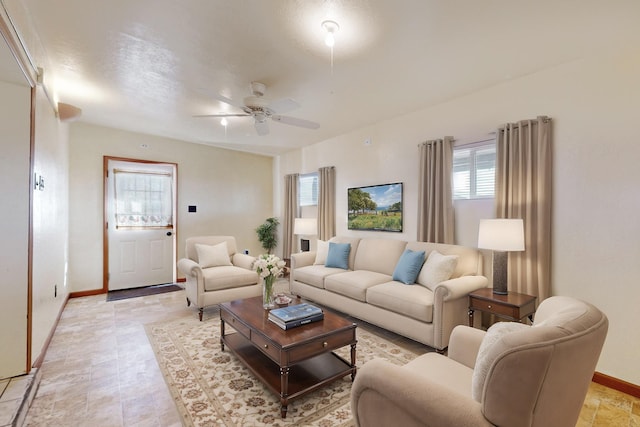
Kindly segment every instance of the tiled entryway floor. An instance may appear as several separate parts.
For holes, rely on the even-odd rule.
[[[193,307],[187,308],[184,291],[163,294],[106,303],[104,295],[71,299],[65,308],[40,371],[42,378],[35,398],[27,414],[24,426],[83,426],[92,427],[143,426],[181,426],[181,421],[167,388],[144,330],[144,324],[174,318],[198,315]],[[640,400],[593,383],[577,426],[640,426]],[[428,347],[360,322],[360,326],[381,333],[398,344],[421,353],[428,351]],[[218,315],[217,307],[205,310],[205,318]],[[285,286],[287,282],[279,282],[278,286]],[[0,404],[0,420],[3,415]]]

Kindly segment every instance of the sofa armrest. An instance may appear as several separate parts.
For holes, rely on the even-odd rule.
[[[470,293],[478,289],[485,288],[488,284],[488,280],[485,276],[473,275],[464,276],[444,281],[438,284],[434,290],[434,293],[438,293],[445,292],[443,299],[445,301],[466,297]]]
[[[202,270],[199,264],[192,260],[188,258],[183,258],[178,261],[177,266],[178,270],[184,274],[189,276],[196,277],[198,273],[202,274]]]
[[[409,426],[488,426],[492,425],[482,415],[480,403],[453,390],[439,384],[423,374],[417,373],[410,369],[401,367],[380,359],[375,359],[366,363],[359,369],[352,387],[351,396],[351,407],[356,425],[369,427],[394,425]]]
[[[244,268],[249,270],[253,270],[253,265],[256,259],[255,257],[246,254],[240,253],[235,253],[232,258],[232,264],[238,267]]]
[[[305,252],[302,252],[291,254],[291,269],[293,270],[296,268],[312,265],[315,260],[316,255],[316,251],[309,251]]]
[[[474,369],[479,348],[486,332],[482,330],[463,325],[458,325],[453,330],[450,337],[448,351],[448,357],[472,369]]]

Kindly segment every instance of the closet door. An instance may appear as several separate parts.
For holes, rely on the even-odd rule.
[[[0,194],[2,198],[0,222],[0,308],[0,379],[27,373],[27,351],[28,330],[27,319],[27,308],[29,280],[29,244],[30,198],[32,190],[30,184],[30,128],[31,88],[25,83],[21,85],[5,80],[12,80],[5,72],[7,52],[1,52],[0,57],[0,100]],[[8,49],[0,37],[0,51]]]

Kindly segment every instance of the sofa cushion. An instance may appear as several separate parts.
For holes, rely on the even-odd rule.
[[[417,282],[433,291],[438,284],[451,278],[457,264],[458,255],[443,255],[436,250],[433,250],[429,255],[418,276]]]
[[[497,343],[507,335],[525,329],[529,330],[531,327],[525,324],[517,322],[499,322],[492,325],[487,331],[479,347],[473,374],[472,379],[472,396],[476,401],[481,402],[483,390],[486,378],[490,368],[494,362],[496,358],[500,353],[491,350]]]
[[[361,239],[360,238],[341,236],[333,236],[328,242],[341,243],[350,243],[351,247],[349,258],[349,269],[353,270],[354,262],[357,251],[358,246]]]
[[[457,255],[459,256],[456,268],[451,277],[452,279],[468,275],[481,275],[483,270],[483,265],[482,256],[479,250],[474,248],[447,244],[427,242],[414,242],[407,242],[407,249],[415,250],[424,250],[428,258],[429,254],[434,250],[444,255]]]
[[[255,284],[260,280],[257,272],[234,266],[220,266],[203,269],[204,283],[205,291],[213,291],[222,289],[235,288]]]
[[[327,257],[325,262],[325,266],[333,268],[339,268],[347,270],[349,266],[349,257],[351,246],[349,243],[340,243],[330,242]]]
[[[401,240],[387,239],[379,239],[368,238],[360,240],[357,250],[353,270],[364,270],[376,272],[391,276],[399,259],[406,247],[406,242]]]
[[[329,242],[321,240],[317,240],[317,242],[316,257],[314,263],[316,265],[324,265],[326,261],[328,253],[329,246]]]
[[[367,290],[366,297],[366,302],[373,305],[410,317],[423,322],[431,323],[433,318],[433,292],[422,286],[405,286],[396,281],[392,281],[371,287]]]
[[[393,280],[401,282],[405,284],[413,284],[415,281],[425,260],[425,251],[412,251],[406,248],[397,263],[392,276]]]
[[[227,243],[224,240],[223,242],[215,245],[208,245],[196,243],[195,246],[198,256],[199,264],[201,268],[205,268],[221,266],[228,266],[232,265],[228,251]]]
[[[325,289],[366,303],[366,295],[367,289],[373,286],[390,281],[391,277],[387,275],[370,271],[363,270],[353,271],[343,272],[325,277]]]
[[[319,288],[324,289],[324,281],[327,276],[344,272],[343,269],[325,267],[324,265],[312,265],[294,269],[292,272],[292,276],[293,280]]]

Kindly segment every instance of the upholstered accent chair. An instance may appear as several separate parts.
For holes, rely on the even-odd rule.
[[[487,332],[465,326],[457,326],[452,333],[447,356],[435,353],[427,353],[400,367],[380,359],[373,360],[363,365],[356,376],[351,393],[351,405],[356,425],[369,427],[394,425],[399,426],[500,426],[575,427],[609,327],[607,317],[593,305],[569,297],[555,296],[544,300],[539,306],[532,326],[510,322],[502,322],[491,326]]]
[[[185,288],[188,307],[192,303],[197,307],[200,321],[203,319],[203,311],[205,307],[233,300],[254,297],[262,294],[262,288],[258,273],[252,270],[255,257],[237,252],[235,236],[199,236],[186,239],[185,258],[180,259],[177,264],[177,268],[186,278]]]

